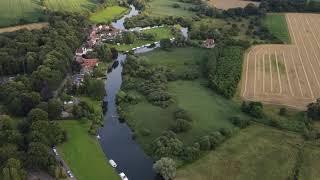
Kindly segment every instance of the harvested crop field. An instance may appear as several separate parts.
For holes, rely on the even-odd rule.
[[[250,3],[255,4],[257,7],[259,4],[259,2],[250,1],[244,0],[210,0],[209,3],[215,7],[219,9],[228,10],[226,9],[235,8],[241,7],[243,8],[249,4]]]
[[[47,27],[48,27],[49,23],[30,23],[32,24],[21,25],[9,27],[4,28],[0,28],[0,33],[11,32],[17,31],[23,29],[32,30],[37,29],[41,29]]]
[[[247,100],[258,101],[274,104],[284,105],[300,109],[305,109],[307,104],[313,101],[320,96],[320,64],[319,60],[320,54],[320,15],[316,14],[308,14],[290,13],[286,15],[288,27],[293,45],[261,45],[255,46],[249,50],[245,57],[242,79],[241,90],[242,97]]]

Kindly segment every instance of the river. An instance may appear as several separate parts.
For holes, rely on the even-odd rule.
[[[104,126],[99,129],[100,141],[101,146],[108,159],[113,159],[118,165],[116,169],[118,173],[123,172],[126,174],[129,180],[149,180],[162,179],[157,177],[152,167],[154,162],[149,156],[145,154],[143,150],[139,145],[132,137],[133,133],[126,123],[120,123],[118,116],[116,102],[116,93],[120,90],[122,81],[122,64],[126,59],[127,55],[119,52],[117,60],[120,64],[107,74],[107,78],[106,89],[107,95],[104,100],[107,101],[107,111],[104,118]],[[121,30],[126,30],[124,26],[124,20],[131,17],[139,14],[139,12],[134,6],[130,5],[131,9],[129,13],[117,21],[112,23],[113,26]],[[153,48],[144,47],[134,50],[135,54],[143,53],[151,51],[156,48],[160,47],[159,43]],[[181,28],[181,32],[187,39],[188,32],[188,28]]]
[[[126,174],[129,180],[153,180],[157,177],[152,167],[153,165],[153,160],[145,154],[143,150],[132,138],[133,133],[126,123],[121,123],[118,119],[118,115],[116,107],[116,95],[119,90],[121,86],[122,80],[122,69],[121,62],[125,61],[127,55],[119,53],[117,61],[120,62],[118,66],[110,72],[108,73],[106,87],[107,95],[104,99],[108,101],[107,107],[107,111],[104,118],[104,126],[99,130],[99,134],[101,138],[100,143],[104,152],[109,159],[113,159],[118,165],[116,169],[118,173],[123,172]],[[140,13],[131,5],[131,11],[126,15],[122,18],[111,24],[115,27],[122,30],[125,30],[123,23],[125,18],[129,18]]]

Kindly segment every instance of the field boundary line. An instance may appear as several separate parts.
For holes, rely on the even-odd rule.
[[[275,105],[282,106],[287,106],[292,108],[297,109],[305,110],[307,108],[298,107],[300,106],[291,105],[286,103],[282,103],[270,102],[265,100],[261,100],[261,102],[263,102],[265,104]],[[245,99],[247,101],[255,101],[257,100],[253,98],[243,97],[243,99]],[[310,98],[310,100],[314,100],[312,99]]]
[[[254,75],[254,81],[253,96],[255,97],[256,84],[256,80],[257,74],[256,76],[257,72],[256,74],[257,70],[257,65],[256,67],[257,61],[257,54],[264,48],[262,48],[258,49],[255,53],[255,60]]]
[[[264,81],[265,75],[265,55],[267,54],[263,53],[263,75],[262,79],[263,83],[263,93],[265,93],[265,79]]]
[[[309,27],[313,37],[315,40],[318,48],[319,50],[319,46],[318,39],[315,35],[313,31],[313,29],[310,25],[308,18],[305,17],[305,19],[307,23],[308,27]],[[310,39],[308,39],[310,44],[311,44],[314,54],[316,58],[316,62],[317,62],[319,69],[320,67],[320,65],[318,56],[314,47],[314,45],[313,47]]]
[[[280,74],[278,64],[278,59],[276,49],[275,52],[275,56],[276,60],[275,58],[276,62],[277,72],[278,76],[279,86],[279,92],[280,90],[279,94],[282,94],[282,87]]]
[[[294,97],[294,93],[293,93],[291,85],[289,76],[286,63],[286,58],[283,50],[282,54],[285,68],[287,80],[288,81],[289,89],[292,97],[293,95]]]
[[[290,32],[288,33],[293,35],[293,44],[296,45],[296,38],[293,32],[294,32],[292,29],[290,20],[289,15],[289,14],[284,15],[286,16],[287,23],[289,31]]]
[[[271,94],[273,90],[273,86],[272,73],[272,65],[270,52],[270,48],[268,48],[269,63],[270,70],[269,68],[270,76],[270,80],[271,84],[270,82],[271,90]]]
[[[257,46],[254,47],[250,50],[249,51],[246,55],[246,75],[244,87],[243,96],[245,96],[246,90],[248,79],[248,74],[249,64],[250,54],[251,54],[253,50],[255,50]]]
[[[299,46],[295,46],[298,50],[299,57],[301,65],[302,65],[302,68],[304,72],[307,82],[309,89],[311,93],[312,98],[314,98],[313,92],[311,88],[309,80],[307,76],[307,74],[305,70],[305,68],[303,64],[301,55]],[[295,34],[293,31],[293,35],[295,38]],[[290,23],[289,23],[291,27],[291,25],[291,21],[289,21]]]
[[[297,71],[296,64],[292,61],[294,61],[294,59],[292,51],[294,49],[289,49],[290,50],[291,60],[292,64],[293,62],[296,77],[297,77],[299,87],[301,94],[302,97],[304,97],[301,85],[299,76]]]
[[[320,88],[319,80],[318,79],[316,74],[312,63],[311,63],[309,54],[307,50],[305,40],[302,35],[300,30],[299,32],[299,36],[300,34],[299,38],[303,41],[302,42],[304,49],[305,52],[307,56],[307,59],[311,67],[312,71],[317,83],[319,88]],[[294,18],[295,23],[298,23],[296,22],[300,23],[300,19],[299,17],[298,21]],[[304,32],[306,30],[304,26],[303,27]],[[308,38],[308,37],[306,39],[310,40]]]

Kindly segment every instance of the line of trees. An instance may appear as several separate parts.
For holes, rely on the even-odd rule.
[[[244,52],[243,48],[235,46],[228,46],[226,47],[217,47],[208,53],[208,55],[203,58],[204,69],[206,77],[207,77],[209,82],[209,86],[213,89],[218,93],[228,98],[232,98],[235,93],[239,82],[241,77],[242,67],[243,52]]]

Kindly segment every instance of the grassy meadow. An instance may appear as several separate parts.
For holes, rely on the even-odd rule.
[[[177,0],[152,0],[148,3],[148,7],[147,12],[152,16],[176,16],[180,17],[181,16],[186,17],[190,17],[195,14],[187,9],[193,5],[190,4],[181,2]],[[178,4],[181,6],[177,8],[173,8],[173,4]]]
[[[149,144],[164,131],[168,129],[174,121],[173,113],[177,107],[183,108],[189,112],[192,119],[194,120],[192,129],[185,133],[179,133],[178,136],[182,141],[188,144],[192,143],[201,136],[218,129],[223,128],[232,128],[233,126],[228,119],[232,116],[243,116],[238,105],[216,94],[205,86],[201,80],[197,80],[193,81],[173,81],[168,84],[168,92],[173,96],[174,102],[167,108],[162,108],[151,104],[143,99],[137,104],[128,106],[128,115],[127,122],[133,127],[137,133],[137,141],[146,149],[148,149]],[[190,68],[197,68],[200,70],[197,63],[200,59],[201,54],[208,50],[197,48],[177,48],[170,51],[157,50],[143,55],[147,59],[149,63],[156,65],[162,65],[170,67],[182,72]],[[149,136],[142,136],[141,132],[145,129],[149,129],[151,133]]]
[[[155,38],[155,41],[160,41],[162,39],[168,38],[172,38],[173,36],[172,32],[171,31],[170,27],[160,27],[162,28],[158,28],[141,31],[144,33],[150,34],[154,34]],[[135,40],[133,44],[122,44],[118,46],[119,45],[113,45],[111,46],[115,48],[119,51],[128,51],[132,49],[133,48],[147,44],[150,44],[154,42],[154,41],[144,40],[139,39]]]
[[[98,2],[98,0],[58,0],[45,0],[45,5],[48,9],[56,11],[63,11],[76,12],[80,12],[80,13],[84,12],[88,12],[92,11],[97,7],[96,5]]]
[[[214,179],[225,180],[233,179],[242,180],[254,179],[265,180],[275,179],[282,180],[292,177],[293,170],[299,150],[299,146],[301,145],[303,140],[299,135],[274,129],[269,127],[257,125],[253,125],[243,130],[242,130],[236,135],[224,143],[214,151],[212,151],[197,161],[178,170],[177,176],[176,180]]]
[[[272,34],[285,43],[288,44],[291,42],[289,33],[285,16],[285,14],[284,14],[270,13],[272,14],[267,14],[267,15],[264,21],[265,26],[269,29]]]
[[[103,179],[112,179],[117,180],[119,178],[115,170],[109,165],[105,156],[101,148],[99,143],[96,138],[88,134],[89,123],[82,123],[78,121],[74,120],[66,120],[61,122],[62,127],[67,131],[68,135],[68,141],[58,147],[59,152],[70,167],[73,173],[78,180],[86,180],[90,179],[94,180]]]
[[[319,165],[320,167],[320,144],[315,144],[307,143],[304,148],[303,153],[303,158],[299,175],[299,179],[304,180],[315,180],[319,178],[320,176]]]
[[[0,27],[2,27],[14,25],[24,22],[24,23],[29,22],[37,22],[38,18],[42,16],[42,12],[40,4],[40,0],[1,0],[0,3]]]
[[[96,23],[110,23],[113,19],[121,16],[127,12],[128,10],[127,8],[119,6],[110,6],[97,11],[97,12],[92,13],[89,18],[91,22]]]

